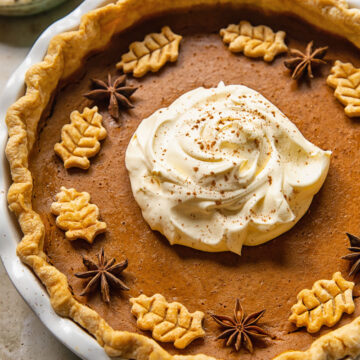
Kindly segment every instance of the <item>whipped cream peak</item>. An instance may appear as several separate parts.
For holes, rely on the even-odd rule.
[[[258,245],[274,238],[288,230],[303,216],[325,180],[329,168],[331,152],[322,150],[305,139],[295,125],[276,107],[256,91],[241,85],[228,85],[220,82],[217,88],[198,88],[183,95],[166,108],[158,110],[140,124],[129,144],[126,154],[126,163],[134,196],[142,210],[143,216],[153,230],[157,230],[166,236],[171,244],[180,244],[205,251],[230,251],[240,254],[243,245]]]

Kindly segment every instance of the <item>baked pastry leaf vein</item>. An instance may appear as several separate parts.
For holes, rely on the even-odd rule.
[[[77,167],[83,169],[88,169],[90,166],[89,158],[94,156],[100,151],[100,140],[102,140],[106,137],[107,133],[105,129],[102,125],[102,117],[98,112],[98,108],[94,107],[90,109],[86,107],[83,112],[73,111],[70,116],[72,122],[63,126],[61,133],[61,137],[62,141],[54,146],[55,153],[63,159],[65,168]]]
[[[360,68],[356,68],[353,64],[349,63],[344,63],[338,60],[337,60],[331,70],[331,74],[327,77],[327,84],[331,87],[335,89],[334,95],[345,107],[345,112],[347,116],[352,117],[356,117],[360,116]]]
[[[154,33],[148,34],[142,42],[133,42],[129,47],[129,52],[123,55],[121,61],[116,66],[117,68],[122,70],[126,73],[132,72],[134,77],[143,77],[148,71],[156,72],[162,68],[168,61],[174,62],[178,59],[180,41],[182,40],[182,36],[173,33],[169,26],[164,26],[159,33]]]
[[[166,301],[165,297],[160,294],[156,294],[150,297],[143,294],[138,297],[129,299],[132,304],[131,313],[137,317],[137,325],[140,329],[152,331],[152,335],[155,340],[165,342],[173,342],[176,348],[182,349],[189,345],[194,339],[205,336],[205,332],[202,327],[202,322],[204,317],[204,313],[200,311],[195,311],[194,313],[190,313],[185,306],[177,302],[170,303]]]
[[[271,62],[279,54],[287,51],[288,49],[284,41],[286,34],[284,31],[279,31],[275,33],[273,31],[270,27],[262,25],[258,26],[253,26],[247,21],[240,21],[240,24],[231,24],[226,28],[220,30],[220,35],[222,38],[224,43],[229,45],[228,49],[232,52],[242,52],[245,56],[254,58],[263,57],[264,61]]]
[[[92,243],[95,237],[106,230],[107,226],[105,222],[99,221],[99,210],[97,206],[90,203],[90,194],[86,192],[79,192],[73,188],[69,189],[63,186],[60,191],[56,196],[56,202],[53,202],[51,206],[51,212],[57,216],[56,225],[60,228],[65,231],[65,235],[68,240],[74,240],[80,238],[85,239],[87,242]]]
[[[343,313],[353,314],[355,307],[352,294],[354,283],[345,280],[342,276],[340,272],[335,272],[331,280],[319,280],[315,282],[311,290],[307,289],[302,290],[297,296],[298,302],[291,308],[292,314],[288,319],[299,327],[305,326],[308,332],[313,333],[318,332],[323,325],[330,327],[335,325],[341,318]]]

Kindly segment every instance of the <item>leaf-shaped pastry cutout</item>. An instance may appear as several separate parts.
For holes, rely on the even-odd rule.
[[[298,301],[292,308],[292,313],[289,319],[292,322],[298,327],[306,326],[308,332],[313,333],[319,331],[323,325],[330,327],[336,324],[340,319],[344,312],[350,314],[354,312],[355,306],[352,295],[354,283],[346,281],[342,276],[340,272],[337,272],[333,275],[332,280],[320,280],[315,282],[311,290],[305,289],[300,292],[297,297]]]
[[[100,140],[102,140],[106,137],[107,133],[105,129],[102,125],[102,117],[98,112],[98,108],[93,106],[92,110],[86,107],[81,115],[78,111],[73,111],[70,116],[72,122],[63,126],[61,133],[61,137],[62,141],[54,145],[54,151],[63,159],[65,168],[77,167],[84,169],[88,169],[90,165],[90,162],[88,158],[95,156],[100,150]]]
[[[148,71],[155,72],[164,66],[167,61],[174,62],[177,60],[179,51],[179,45],[182,38],[180,35],[174,34],[168,26],[162,28],[161,33],[152,33],[146,36],[143,42],[134,42],[130,45],[128,53],[122,55],[122,60],[115,66],[119,69],[122,69],[126,73],[133,72],[134,77],[143,77]]]
[[[284,41],[286,34],[285,32],[281,31],[274,33],[271,28],[263,25],[257,26],[252,26],[248,21],[241,21],[238,25],[234,24],[230,24],[226,29],[221,29],[220,34],[225,44],[229,44],[229,50],[232,52],[243,52],[245,56],[254,58],[261,57],[268,62],[272,62],[276,55],[287,51],[288,49]]]
[[[90,195],[86,192],[77,192],[74,188],[68,189],[64,187],[61,187],[61,192],[56,195],[56,202],[53,202],[51,206],[51,212],[55,215],[57,215],[56,224],[61,229],[66,231],[65,235],[68,240],[74,240],[78,238],[84,239],[90,243],[92,243],[96,235],[105,231],[107,226],[105,222],[99,221],[99,210],[97,206],[93,204],[90,204]]]
[[[331,70],[331,74],[327,77],[327,84],[331,87],[335,89],[334,95],[345,107],[345,112],[347,116],[352,117],[356,117],[360,116],[360,68],[356,68],[350,63],[342,63],[341,61],[337,60]]]
[[[131,313],[137,317],[137,325],[140,329],[152,331],[152,335],[155,340],[165,342],[174,342],[175,348],[183,349],[195,339],[204,336],[205,333],[202,327],[202,323],[205,313],[198,311],[191,313],[187,310],[185,306],[177,302],[168,303],[164,297],[160,294],[156,294],[149,298],[143,294],[138,297],[129,299],[132,304]]]

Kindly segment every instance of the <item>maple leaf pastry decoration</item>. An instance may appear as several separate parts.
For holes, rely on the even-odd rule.
[[[126,75],[122,75],[118,77],[113,81],[110,73],[108,73],[107,83],[102,80],[98,79],[91,79],[93,89],[87,93],[86,92],[83,96],[87,98],[96,102],[105,101],[109,101],[108,110],[109,114],[116,120],[119,119],[120,111],[120,107],[128,109],[134,107],[134,106],[129,99],[134,92],[139,88],[136,87],[126,86]]]
[[[253,338],[259,338],[271,337],[270,334],[257,324],[266,311],[264,310],[247,315],[245,313],[240,303],[239,299],[237,299],[233,318],[229,316],[212,314],[211,317],[225,330],[216,339],[226,339],[225,345],[228,346],[234,345],[236,351],[239,351],[242,345],[252,354],[254,347],[252,342]]]
[[[347,249],[353,252],[342,257],[342,259],[348,260],[352,262],[352,265],[349,274],[349,276],[356,275],[360,270],[360,238],[348,233],[346,233],[349,239],[350,243],[350,247]]]
[[[313,41],[308,43],[308,44],[304,53],[297,49],[290,49],[289,53],[292,58],[284,61],[285,66],[292,71],[292,79],[296,80],[300,79],[303,75],[307,74],[309,78],[313,78],[313,67],[323,64],[327,63],[323,59],[327,52],[328,46],[323,47],[313,50]]]
[[[88,271],[77,273],[74,275],[79,278],[90,278],[90,280],[83,291],[80,295],[84,296],[89,294],[95,290],[100,286],[102,298],[103,302],[110,303],[110,286],[122,290],[128,291],[129,289],[119,277],[129,264],[127,259],[117,264],[115,258],[109,260],[105,257],[103,247],[97,255],[97,264],[86,256],[83,256],[83,263],[88,270]]]

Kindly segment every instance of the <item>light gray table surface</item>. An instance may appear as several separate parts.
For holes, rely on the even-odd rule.
[[[20,296],[10,282],[0,260],[0,360],[80,360],[63,346],[44,326]],[[12,73],[23,60],[40,33],[56,20],[64,16],[81,3],[81,0],[68,0],[66,3],[46,13],[26,18],[12,18],[0,17],[0,91]]]

